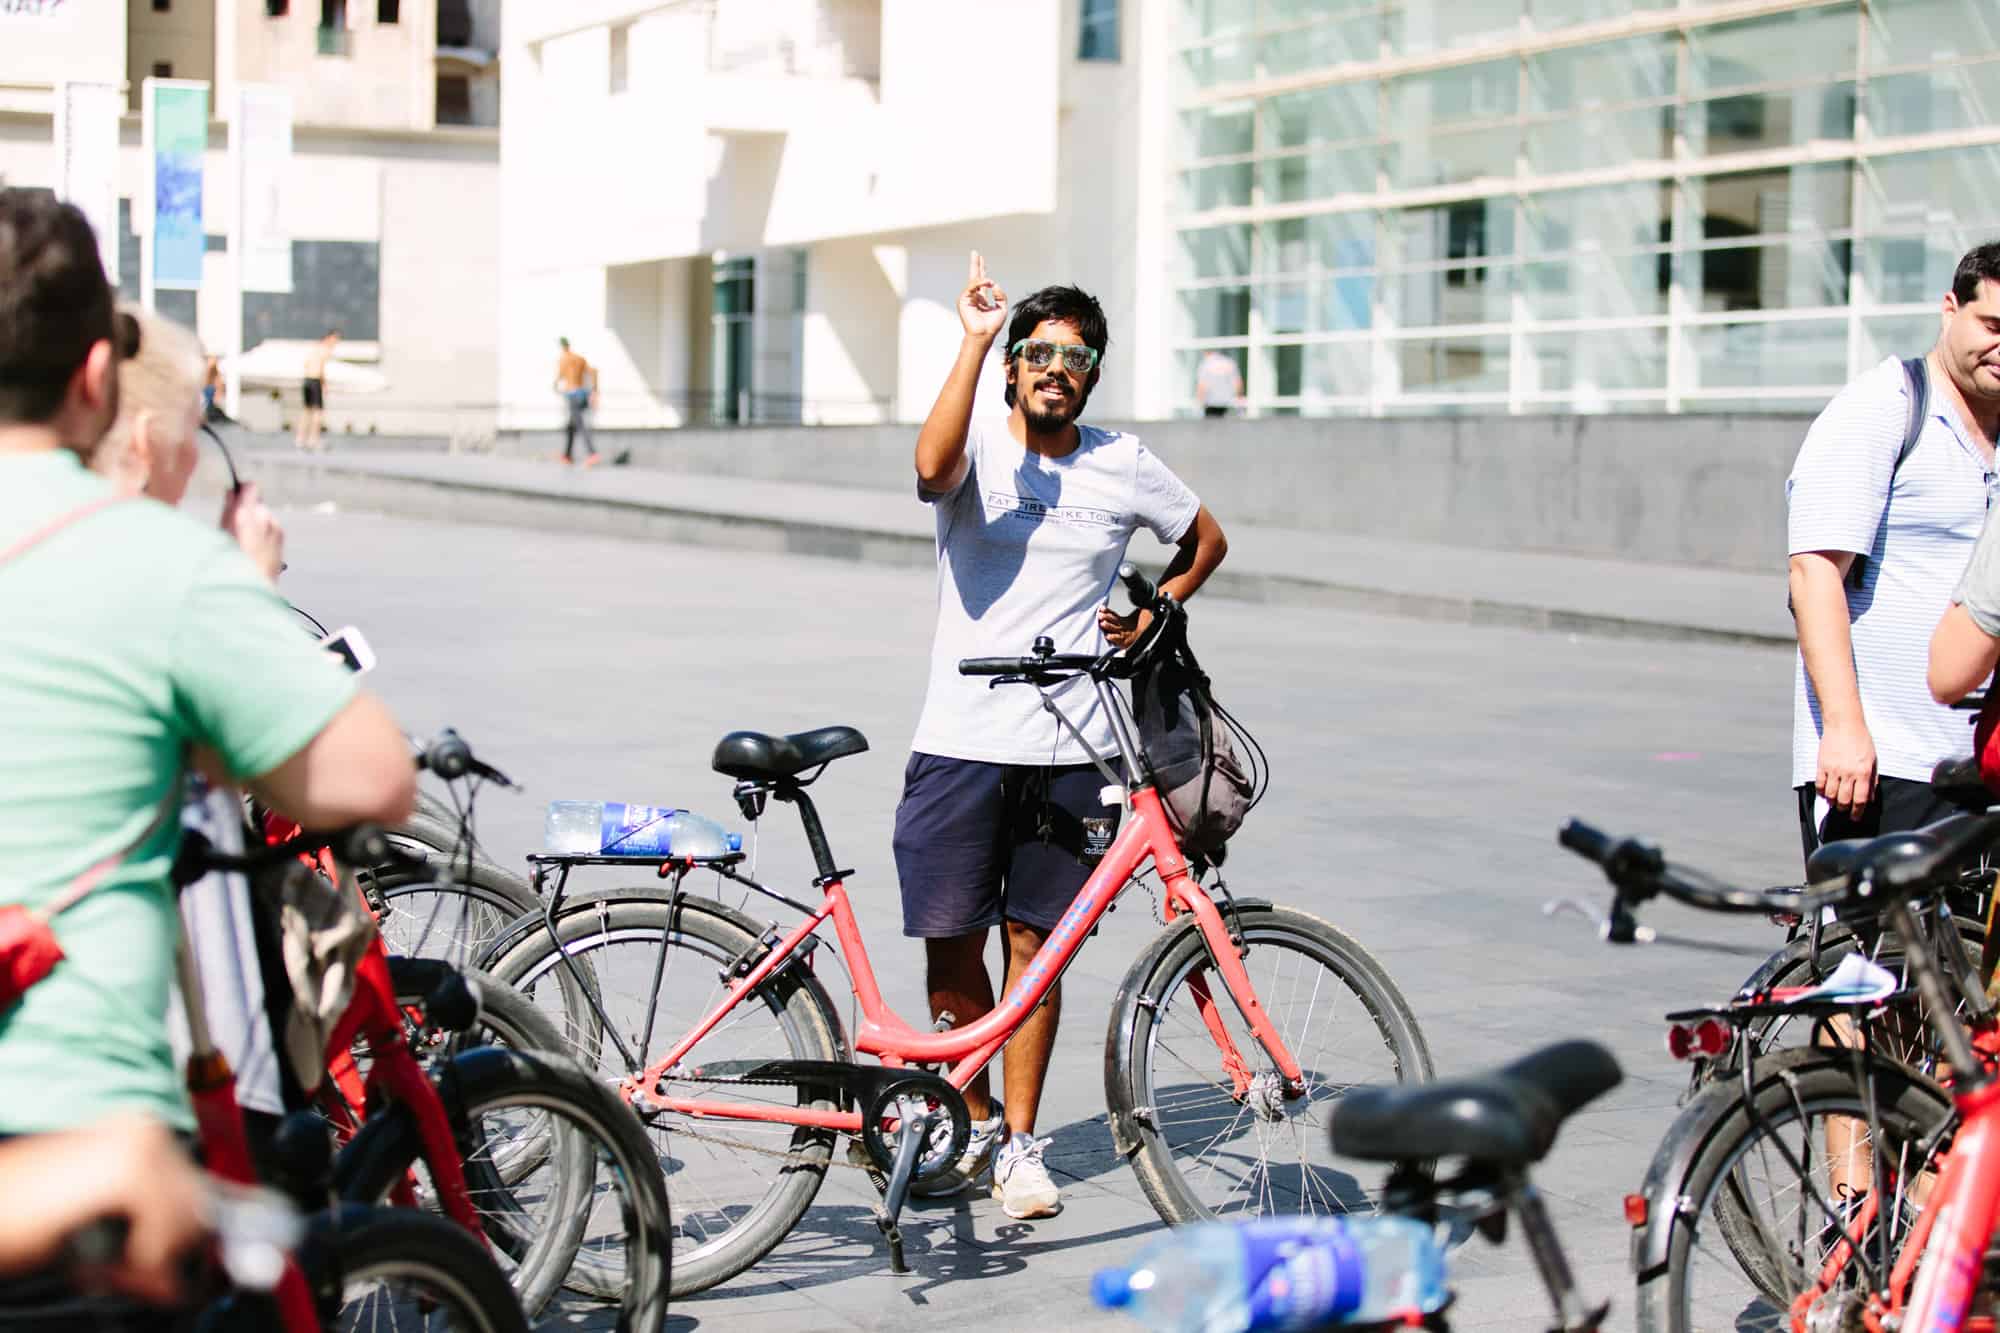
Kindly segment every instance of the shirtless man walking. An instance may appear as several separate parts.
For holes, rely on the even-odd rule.
[[[340,337],[339,330],[329,330],[308,353],[304,365],[304,377],[302,385],[303,407],[295,437],[296,446],[304,452],[316,452],[322,448],[321,437],[324,418],[324,391],[326,368]]]
[[[572,348],[565,337],[558,339],[560,350],[555,376],[555,389],[564,399],[567,409],[565,432],[565,449],[560,461],[566,465],[574,463],[573,452],[577,436],[582,435],[586,449],[585,466],[593,466],[600,462],[587,414],[595,405],[597,393],[597,370]]]

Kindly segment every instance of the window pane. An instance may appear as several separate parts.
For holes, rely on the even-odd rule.
[[[1248,154],[1255,150],[1252,102],[1235,102],[1184,113],[1181,117],[1183,161]]]
[[[1683,257],[1685,279],[1690,293],[1699,292],[1699,310],[1709,312],[1797,308],[1846,304],[1852,242],[1844,240],[1818,241],[1798,236],[1786,244],[1721,247],[1692,252]]]
[[[1268,347],[1264,354],[1272,396],[1302,398],[1308,406],[1315,400],[1338,397],[1363,398],[1369,391],[1371,375],[1371,349],[1367,343],[1344,342]]]
[[[1261,284],[1256,290],[1257,305],[1265,333],[1278,335],[1304,333],[1311,327],[1309,311],[1309,284],[1298,281]]]
[[[1987,0],[1874,0],[1870,7],[1868,66],[1873,69],[1941,62],[1985,49],[2000,48],[2000,10]]]
[[[1866,239],[1862,247],[1863,273],[1874,302],[1882,304],[1936,303],[1949,288],[1960,256],[1978,242],[1967,234],[1960,236],[1930,234]]]
[[[1403,341],[1396,346],[1404,393],[1504,391],[1508,388],[1508,339],[1503,336],[1481,337],[1429,338]]]
[[[1831,393],[1846,381],[1846,319],[1701,326],[1689,331],[1697,384],[1704,388],[1784,388],[1823,386]]]
[[[1386,262],[1401,267],[1444,261],[1507,256],[1515,252],[1512,198],[1499,198],[1403,210],[1389,216],[1389,233],[1395,249]]]
[[[1264,224],[1261,230],[1260,270],[1267,273],[1301,273],[1315,269],[1365,269],[1373,266],[1375,257],[1375,215],[1371,212],[1351,212],[1280,220]]]
[[[1692,28],[1689,33],[1694,93],[1701,94],[1775,83],[1824,81],[1850,75],[1856,68],[1859,26],[1853,4],[1803,10],[1749,21]]]
[[[1196,48],[1181,52],[1181,64],[1184,78],[1194,88],[1199,89],[1222,83],[1233,83],[1249,79],[1254,75],[1253,47],[1246,40],[1230,38],[1210,46]]]
[[[1376,59],[1381,50],[1382,22],[1378,15],[1372,13],[1334,19],[1326,22],[1267,35],[1259,44],[1259,58],[1265,76],[1277,76],[1346,63]]]
[[[1248,275],[1250,267],[1250,228],[1247,223],[1179,232],[1180,254],[1179,276],[1186,278],[1205,278]]]
[[[1535,30],[1544,32],[1572,25],[1624,16],[1633,12],[1673,8],[1677,0],[1528,0],[1527,6],[1530,23]]]
[[[1518,66],[1512,59],[1464,66],[1393,80],[1388,91],[1391,123],[1404,133],[1420,133],[1427,128],[1513,115],[1517,107]]]
[[[1526,250],[1530,253],[1558,253],[1576,249],[1628,250],[1669,241],[1673,209],[1671,186],[1664,183],[1643,183],[1587,189],[1549,192],[1527,196],[1523,201]]]
[[[1385,275],[1390,319],[1397,326],[1410,328],[1462,324],[1504,323],[1509,320],[1514,269],[1506,265],[1479,265]]]
[[[1184,339],[1199,339],[1248,336],[1250,295],[1248,287],[1225,287],[1185,291],[1180,294],[1181,327],[1178,335]]]
[[[1180,41],[1189,42],[1244,31],[1254,24],[1256,0],[1180,0]]]
[[[1971,223],[1990,223],[2000,218],[2000,147],[1983,146],[1870,158],[1862,172],[1864,225],[1871,231],[1912,228],[1933,229]]]
[[[1661,316],[1667,312],[1671,262],[1664,254],[1614,255],[1586,252],[1562,259],[1527,264],[1522,267],[1521,282],[1531,319],[1544,320]]]
[[[1863,365],[1872,365],[1888,357],[1905,357],[1923,355],[1936,340],[1939,334],[1940,316],[1934,312],[1919,315],[1881,317],[1862,320]]]
[[[1215,208],[1247,205],[1250,201],[1254,165],[1244,162],[1199,169],[1181,173],[1181,203],[1184,211],[1197,212]]]
[[[1277,336],[1307,333],[1363,330],[1370,326],[1374,281],[1373,275],[1358,275],[1350,277],[1316,282],[1301,280],[1266,283],[1257,287],[1257,305],[1265,334]]]
[[[1556,51],[1534,56],[1528,62],[1529,110],[1547,112],[1673,97],[1675,90],[1675,45],[1671,37],[1661,35]]]
[[[1119,57],[1118,0],[1080,0],[1078,59],[1116,61]]]
[[[1517,33],[1524,6],[1523,0],[1403,0],[1399,13],[1391,17],[1392,40],[1400,53],[1454,48],[1507,39]]]
[[[1379,85],[1371,81],[1330,86],[1269,99],[1262,103],[1262,151],[1369,137],[1376,133]]]
[[[2000,62],[1988,61],[1973,65],[1922,73],[1875,76],[1869,81],[1866,102],[1871,134],[1886,137],[1969,128],[2000,122],[2000,92],[1995,92],[1995,80],[2000,78]]]
[[[1530,392],[1577,392],[1584,395],[1593,390],[1630,390],[1666,387],[1667,332],[1663,327],[1533,335],[1527,340],[1532,361]]]
[[[1840,141],[1854,138],[1855,85],[1845,82],[1817,88],[1788,92],[1731,95],[1691,105],[1687,112],[1687,129],[1691,150],[1697,155],[1717,155],[1792,146],[1818,139]]]
[[[1695,208],[1702,221],[1704,239],[1715,240],[1816,229],[1843,230],[1851,223],[1851,171],[1846,162],[1707,176],[1691,182]]]
[[[1488,178],[1513,177],[1521,141],[1520,129],[1512,124],[1489,129],[1428,135],[1418,132],[1399,144],[1391,144],[1383,155],[1393,186],[1410,188]]]
[[[1305,155],[1293,155],[1261,161],[1259,166],[1265,203],[1287,203],[1329,198],[1341,194],[1370,194],[1375,191],[1379,150],[1372,144]]]
[[[1645,160],[1665,160],[1672,155],[1672,108],[1664,106],[1619,112],[1595,110],[1569,114],[1559,119],[1526,127],[1526,150],[1531,166],[1539,172],[1573,171]]]

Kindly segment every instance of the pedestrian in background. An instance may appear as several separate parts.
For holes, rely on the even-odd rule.
[[[588,413],[597,403],[597,370],[572,348],[566,337],[558,338],[560,351],[555,374],[555,389],[564,399],[566,405],[565,448],[560,460],[566,465],[574,463],[573,452],[577,438],[581,434],[586,449],[585,466],[593,466],[600,462],[600,455],[595,449]]]
[[[1234,358],[1218,349],[1207,352],[1199,364],[1195,389],[1196,400],[1201,405],[1204,418],[1224,417],[1242,398],[1244,386],[1240,370]]]

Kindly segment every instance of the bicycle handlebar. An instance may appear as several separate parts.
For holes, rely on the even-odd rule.
[[[1806,915],[1847,900],[1851,886],[1844,884],[1828,888],[1742,890],[1699,873],[1669,865],[1657,846],[1630,837],[1616,838],[1573,818],[1560,827],[1557,839],[1562,846],[1599,865],[1617,890],[1621,903],[1636,903],[1661,895],[1702,910],[1732,913],[1763,913],[1786,912]]]
[[[303,831],[275,845],[255,848],[239,855],[221,852],[199,830],[186,830],[172,870],[173,882],[184,888],[212,871],[247,873],[278,865],[305,852],[326,848],[343,864],[355,867],[393,866],[402,869],[423,870],[425,863],[396,849],[379,826],[364,823],[330,833]]]
[[[1035,675],[1058,671],[1089,670],[1100,662],[1100,657],[1088,654],[1052,654],[1044,656],[997,657],[962,659],[958,665],[959,674],[967,676]]]
[[[1159,601],[1161,595],[1156,584],[1141,571],[1133,562],[1125,561],[1120,564],[1117,570],[1117,576],[1124,585],[1136,607],[1151,608]]]
[[[517,785],[505,774],[475,757],[462,737],[452,728],[446,727],[418,754],[416,762],[419,770],[427,769],[448,782],[471,776],[480,777],[512,789]]]

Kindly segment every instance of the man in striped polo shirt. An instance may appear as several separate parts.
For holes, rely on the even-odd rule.
[[[1926,681],[1929,644],[1986,520],[2000,420],[2000,243],[1988,243],[1964,255],[1942,304],[1940,336],[1924,360],[1930,400],[1913,448],[1898,462],[1909,425],[1910,389],[1900,361],[1889,358],[1843,388],[1811,426],[1787,483],[1790,586],[1800,651],[1795,678],[1793,772],[1807,852],[1816,842],[1918,827],[1951,811],[1929,792],[1928,775],[1939,760],[1971,754],[1969,720],[1934,701]]]

